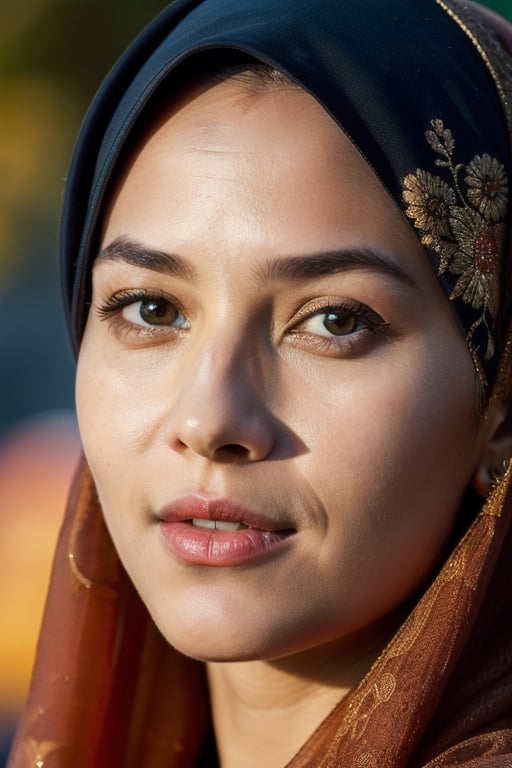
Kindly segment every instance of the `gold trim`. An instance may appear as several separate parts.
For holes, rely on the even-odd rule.
[[[85,576],[80,569],[76,561],[75,556],[73,552],[69,552],[68,555],[71,571],[76,578],[85,588],[90,589],[93,584],[92,580]]]
[[[508,459],[504,461],[505,470],[501,477],[493,486],[480,512],[480,516],[488,516],[498,518],[502,516],[504,509],[505,501],[511,485],[512,477],[512,459]]]

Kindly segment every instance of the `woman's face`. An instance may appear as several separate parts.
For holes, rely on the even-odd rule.
[[[107,212],[100,252],[93,271],[93,300],[78,363],[77,406],[83,442],[109,529],[124,565],[162,633],[182,652],[209,660],[275,658],[349,638],[382,621],[424,581],[438,559],[450,533],[462,495],[483,449],[485,425],[476,417],[474,367],[451,311],[416,237],[352,145],[314,99],[298,89],[273,89],[253,95],[234,80],[199,90],[163,117],[133,159]]]

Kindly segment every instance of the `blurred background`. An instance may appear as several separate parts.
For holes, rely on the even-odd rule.
[[[62,319],[57,261],[58,218],[69,157],[82,117],[102,78],[134,34],[168,3],[164,0],[0,0],[0,617],[0,766],[4,765],[7,748],[18,711],[26,691],[47,584],[51,555],[65,504],[66,492],[79,450],[73,411],[73,364]],[[512,0],[488,0],[487,5],[512,19]]]
[[[73,411],[73,364],[62,319],[57,262],[57,236],[60,205],[71,150],[83,115],[101,80],[134,34],[166,5],[166,0],[0,0],[0,617],[0,766],[4,766],[13,727],[27,688],[49,574],[49,567],[68,487],[79,450]]]

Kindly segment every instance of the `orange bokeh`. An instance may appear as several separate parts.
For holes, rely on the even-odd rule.
[[[0,446],[0,614],[3,618],[0,636],[0,720],[10,721],[19,709],[26,693],[46,594],[53,552],[71,478],[79,456],[79,442],[73,417],[56,412],[26,422],[5,438]]]

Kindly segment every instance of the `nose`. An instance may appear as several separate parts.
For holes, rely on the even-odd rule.
[[[262,379],[268,379],[268,375],[253,360],[249,361],[242,353],[230,352],[225,348],[217,349],[210,348],[200,352],[181,384],[181,388],[172,408],[170,442],[175,449],[182,452],[188,450],[197,455],[213,461],[226,462],[254,462],[263,460],[271,454],[275,445],[277,424],[265,399]]]

